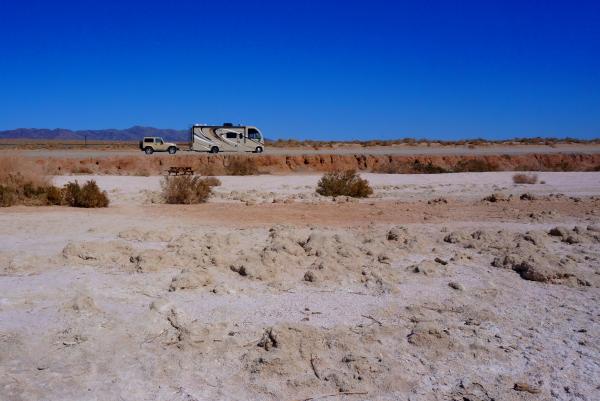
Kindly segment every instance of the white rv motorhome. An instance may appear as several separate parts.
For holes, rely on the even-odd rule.
[[[228,123],[219,126],[195,125],[191,128],[191,150],[198,151],[207,151],[211,153],[217,153],[223,151],[248,152],[261,153],[265,150],[264,143],[264,138],[261,133],[256,127],[246,126],[238,126]]]

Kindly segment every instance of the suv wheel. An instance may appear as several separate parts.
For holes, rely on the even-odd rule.
[[[219,152],[219,148],[217,146],[213,146],[210,150],[210,153],[214,153],[215,154]]]
[[[145,151],[145,153],[149,155],[153,153],[154,152],[152,148],[150,147],[146,147],[144,151]]]
[[[169,147],[168,149],[168,153],[171,154],[175,154],[177,149],[174,147]]]
[[[261,153],[263,152],[263,148],[259,146],[257,148],[256,146],[255,153]]]

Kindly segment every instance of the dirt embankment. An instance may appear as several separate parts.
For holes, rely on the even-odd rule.
[[[533,153],[514,155],[441,155],[419,156],[385,155],[293,155],[288,156],[280,155],[241,156],[235,155],[209,155],[199,154],[170,157],[166,155],[109,157],[99,158],[91,157],[78,159],[68,158],[47,158],[34,160],[36,164],[43,166],[49,174],[59,175],[72,173],[93,174],[144,175],[160,174],[171,166],[191,166],[198,174],[213,175],[236,174],[229,171],[233,160],[241,160],[262,173],[319,172],[347,169],[386,173],[433,173],[456,172],[509,171],[521,170],[534,171],[600,171],[600,154],[543,154]]]

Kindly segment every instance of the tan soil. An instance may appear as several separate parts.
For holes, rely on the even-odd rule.
[[[513,186],[508,173],[435,176],[367,176],[376,183],[374,198],[358,201],[312,197],[311,177],[228,177],[209,204],[186,206],[152,204],[157,177],[95,177],[116,201],[107,209],[87,210],[58,207],[13,207],[0,209],[0,400],[300,400],[331,394],[335,400],[573,400],[596,400],[600,371],[600,188],[600,173],[543,173],[549,184]],[[501,191],[495,202],[483,201],[493,191]],[[520,199],[525,191],[536,200]]]

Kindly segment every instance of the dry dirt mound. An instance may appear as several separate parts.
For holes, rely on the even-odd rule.
[[[171,240],[173,236],[168,232],[162,231],[146,230],[142,230],[133,228],[123,231],[121,231],[118,235],[119,238],[132,241],[149,242],[167,242]]]
[[[444,242],[459,245],[493,257],[491,266],[513,270],[526,280],[573,286],[590,286],[592,281],[597,281],[592,273],[579,267],[576,256],[561,256],[552,240],[552,236],[557,237],[569,244],[575,244],[585,240],[590,241],[595,240],[595,234],[580,229],[581,234],[560,227],[550,230],[549,235],[541,231],[529,231],[525,233],[517,233],[500,230],[478,230],[470,233],[463,231],[454,231],[444,236]]]
[[[376,325],[359,328],[338,328],[326,330],[306,325],[278,325],[266,328],[262,336],[242,358],[246,377],[260,393],[268,394],[281,392],[281,384],[272,382],[269,378],[276,377],[285,378],[286,391],[309,396],[317,388],[324,392],[347,392],[352,391],[373,392],[376,388],[391,392],[407,390],[407,382],[391,373],[390,365],[394,359],[394,351],[381,342],[379,338],[395,339],[398,343],[408,346],[400,336],[391,329]]]
[[[138,241],[146,239],[165,241],[166,237],[160,233],[131,230],[119,233],[119,240],[71,242],[64,247],[61,258],[69,264],[95,266],[104,269],[113,269],[140,273],[159,272],[173,267],[181,270],[173,276],[169,289],[175,291],[205,288],[214,292],[223,287],[223,283],[230,287],[246,286],[252,281],[278,289],[299,286],[335,286],[360,287],[372,292],[383,293],[394,290],[399,276],[402,272],[392,266],[394,262],[412,253],[423,253],[429,241],[401,226],[345,230],[337,229],[298,228],[281,225],[268,229],[252,229],[225,231],[186,232],[155,248],[142,249],[134,246]]]

